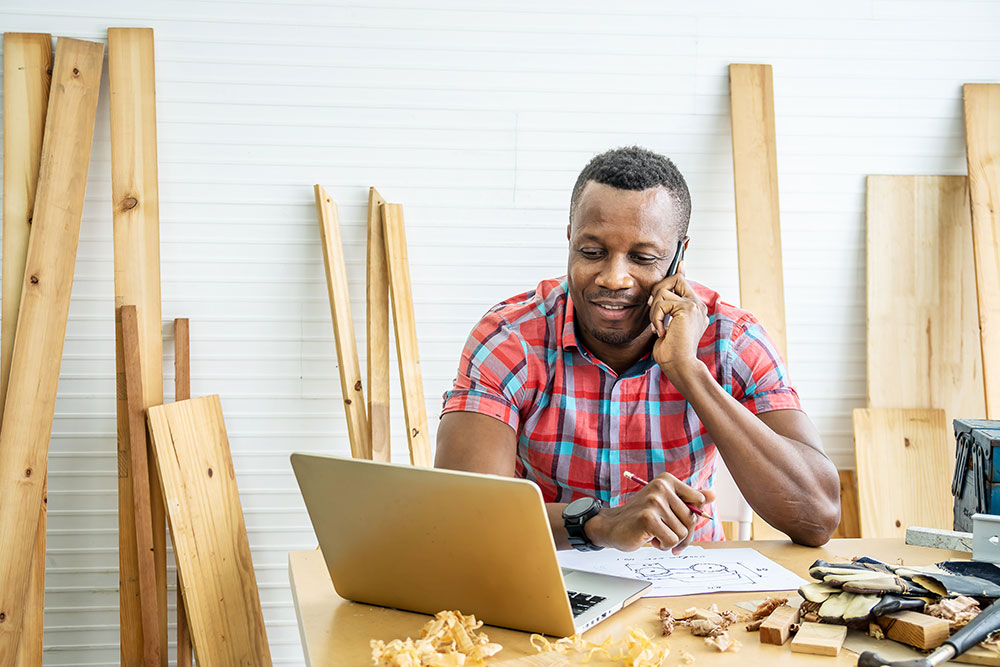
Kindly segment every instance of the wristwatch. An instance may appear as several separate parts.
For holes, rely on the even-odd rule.
[[[564,508],[562,515],[571,546],[575,549],[581,551],[597,551],[604,548],[594,544],[588,537],[584,529],[584,525],[588,520],[597,515],[601,507],[600,501],[591,497],[584,497],[571,502]]]

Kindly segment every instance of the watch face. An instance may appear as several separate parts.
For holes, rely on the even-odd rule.
[[[592,507],[595,502],[593,498],[583,497],[569,503],[565,509],[565,515],[574,517],[583,515]]]

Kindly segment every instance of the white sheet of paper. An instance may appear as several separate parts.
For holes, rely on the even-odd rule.
[[[564,567],[598,573],[647,580],[653,585],[645,592],[645,597],[659,597],[726,592],[793,590],[808,582],[751,548],[705,549],[690,547],[677,556],[651,548],[641,548],[633,553],[610,549],[594,552],[562,551],[558,553],[559,562]]]

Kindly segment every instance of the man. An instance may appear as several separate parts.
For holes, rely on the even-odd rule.
[[[611,547],[632,551],[646,543],[680,552],[691,540],[722,539],[719,521],[694,514],[691,505],[712,513],[712,480],[718,451],[750,505],[763,519],[801,544],[817,546],[826,543],[839,521],[839,480],[811,421],[803,411],[775,347],[753,315],[720,301],[718,293],[685,279],[682,257],[689,242],[690,195],[683,177],[669,159],[636,146],[609,151],[594,158],[581,172],[570,199],[568,274],[494,306],[474,329],[464,350],[453,389],[446,394],[438,436],[436,466],[527,478],[541,487],[556,544],[585,550]],[[623,476],[626,471],[651,482],[646,487]]]

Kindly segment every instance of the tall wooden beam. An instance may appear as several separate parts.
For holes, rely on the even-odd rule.
[[[1000,84],[964,84],[966,142],[979,313],[980,329],[987,414],[989,419],[1000,419]]]
[[[52,68],[52,43],[50,34],[24,33],[5,33],[3,46],[4,64],[3,242],[2,253],[2,315],[0,319],[0,420],[1,424],[9,376],[38,176]],[[46,527],[47,521],[44,480],[43,493],[25,608],[25,613],[17,661],[18,667],[27,667],[41,664],[43,643]]]
[[[178,401],[190,399],[190,347],[189,320],[185,318],[175,318],[174,325],[175,352],[174,359],[175,383],[174,401]],[[192,642],[187,617],[180,570],[178,568],[177,573],[176,605],[177,623],[176,635],[177,639],[177,667],[192,667]]]
[[[371,459],[371,446],[360,367],[352,319],[346,269],[341,240],[336,204],[318,183],[314,189],[326,275],[346,417],[352,457]]]
[[[384,204],[383,217],[388,270],[399,371],[403,393],[403,402],[411,464],[428,467],[432,464],[421,370],[420,366],[404,223],[402,206],[398,204]]]
[[[389,401],[389,306],[388,273],[382,212],[385,201],[373,186],[369,193],[367,228],[367,367],[368,375],[368,412],[373,460],[388,462],[390,458]]]
[[[69,306],[103,62],[104,44],[61,38],[57,43],[32,225],[3,421],[0,431],[0,545],[0,616],[0,667],[14,666],[25,612],[25,601],[41,502]]]
[[[786,334],[775,131],[772,69],[770,65],[750,64],[730,64],[731,113],[737,240],[741,307],[753,313],[763,325],[787,365],[788,361]],[[754,513],[753,522],[753,539],[772,539],[785,537]]]
[[[129,454],[133,505],[132,510],[135,542],[129,547],[135,551],[138,565],[144,664],[155,665],[160,663],[159,625],[150,501],[149,471],[147,457],[147,438],[144,401],[142,387],[142,374],[138,316],[135,305],[126,305],[119,309],[119,337],[122,341],[125,382],[127,400],[128,434],[127,443]]]
[[[162,404],[163,398],[157,164],[154,50],[152,29],[143,28],[108,28],[111,142],[115,306],[136,305],[138,310],[143,394],[146,407]],[[120,548],[121,657],[123,665],[140,665],[144,659],[138,565],[126,548]],[[155,467],[148,471],[155,566],[161,666],[167,667],[166,532],[162,494]],[[123,385],[119,382],[118,404],[119,462],[119,545],[126,547],[136,539],[131,533],[134,525],[130,459],[127,455],[128,407]],[[118,373],[123,373],[123,351],[119,340],[116,357]]]

